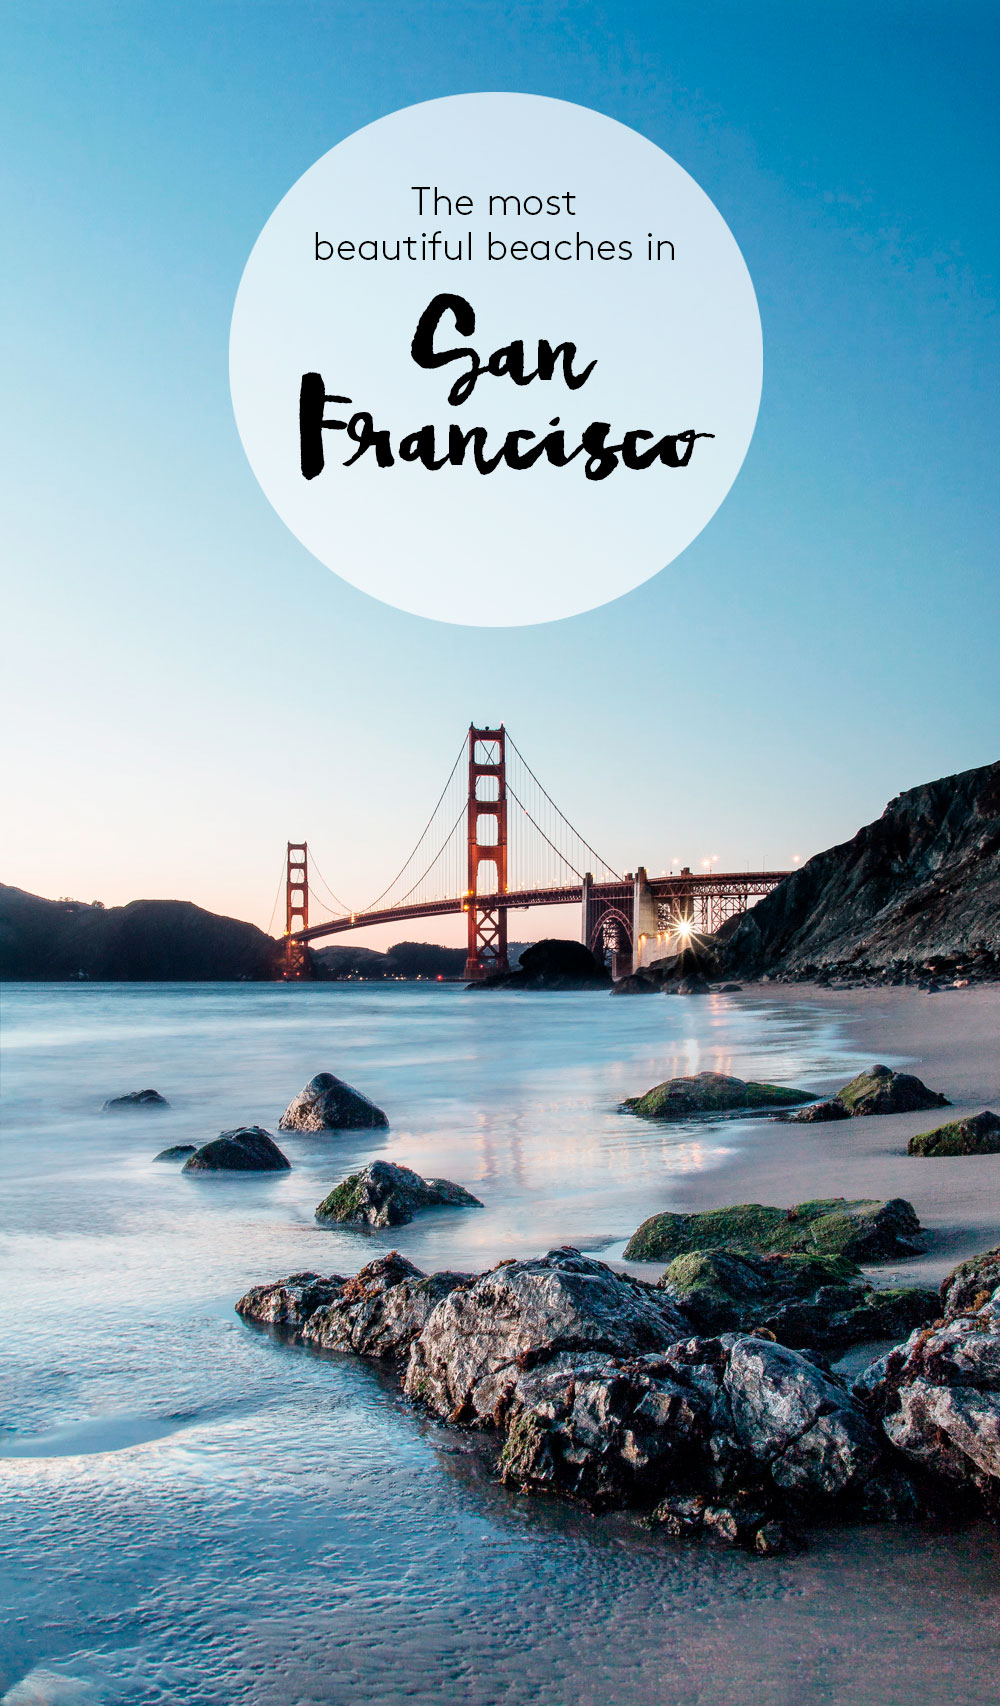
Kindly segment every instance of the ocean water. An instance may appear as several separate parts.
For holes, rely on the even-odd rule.
[[[753,1120],[657,1130],[616,1112],[617,1101],[673,1073],[711,1068],[826,1089],[866,1063],[847,1046],[831,1011],[740,995],[692,1000],[466,993],[456,986],[82,986],[6,986],[2,991],[0,1550],[0,1700],[11,1706],[95,1702],[278,1706],[412,1702],[703,1706],[978,1701],[994,1698],[1000,1612],[1000,1551],[994,1531],[828,1530],[798,1559],[761,1561],[655,1535],[629,1516],[601,1517],[500,1489],[470,1442],[402,1403],[393,1382],[365,1364],[285,1346],[240,1322],[232,1305],[249,1284],[305,1268],[349,1273],[393,1246],[424,1267],[477,1268],[567,1242],[615,1258],[640,1219],[662,1207],[685,1207],[685,1181],[756,1138]],[[293,1171],[270,1177],[190,1177],[152,1157],[169,1143],[200,1142],[243,1122],[275,1127],[283,1105],[319,1069],[341,1074],[388,1109],[388,1133],[281,1135]],[[377,1155],[460,1181],[485,1200],[483,1210],[440,1210],[388,1232],[319,1229],[312,1210],[337,1179]],[[171,1107],[102,1114],[104,1098],[152,1085]]]

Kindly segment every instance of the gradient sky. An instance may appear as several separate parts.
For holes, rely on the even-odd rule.
[[[333,887],[355,905],[386,883],[422,826],[469,721],[503,721],[562,808],[620,868],[718,853],[721,865],[784,864],[852,834],[902,788],[1000,756],[996,478],[996,6],[963,0],[675,5],[378,0],[357,3],[11,4],[0,6],[5,262],[0,274],[3,368],[5,803],[3,879],[36,892],[112,902],[171,895],[268,924],[286,838],[307,837]],[[519,89],[592,105],[649,136],[694,175],[729,222],[753,275],[764,327],[765,387],[757,432],[736,487],[702,536],[661,576],[604,609],[553,625],[502,631],[436,625],[370,601],[313,559],[270,510],[244,459],[231,414],[226,357],[233,299],[249,250],[278,199],[317,157],[357,127],[410,102],[479,89]],[[494,589],[479,582],[470,542],[470,608]],[[409,934],[453,936],[445,922]]]

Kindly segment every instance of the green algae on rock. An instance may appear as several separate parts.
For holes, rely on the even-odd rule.
[[[661,1120],[683,1119],[693,1115],[766,1111],[815,1100],[812,1092],[747,1080],[712,1072],[703,1072],[695,1075],[670,1079],[658,1084],[641,1096],[628,1098],[621,1104],[621,1109],[645,1118]]]
[[[837,1093],[837,1099],[852,1116],[912,1112],[950,1105],[946,1097],[929,1089],[919,1078],[910,1074],[896,1072],[882,1064],[874,1064],[871,1069],[858,1075]]]
[[[746,1204],[696,1213],[660,1213],[645,1220],[625,1246],[625,1259],[641,1261],[667,1261],[686,1253],[725,1249],[734,1251],[843,1257],[853,1262],[877,1260],[917,1253],[913,1238],[921,1227],[912,1205],[903,1199],[878,1200],[833,1198],[805,1202],[786,1209],[760,1204]]]
[[[916,1135],[909,1140],[907,1151],[909,1155],[921,1157],[965,1156],[1000,1153],[1000,1117],[988,1109],[975,1115],[943,1125],[933,1130]]]
[[[729,1250],[700,1251],[675,1257],[657,1283],[685,1310],[699,1332],[716,1334],[765,1328],[780,1342],[797,1349],[836,1351],[867,1341],[903,1337],[915,1327],[930,1321],[940,1312],[937,1292],[931,1288],[915,1287],[878,1290],[860,1274],[854,1262],[842,1256],[822,1257],[805,1254],[754,1254]]]

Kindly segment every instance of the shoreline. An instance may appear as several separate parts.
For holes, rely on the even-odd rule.
[[[905,1154],[907,1141],[913,1135],[988,1107],[1000,1113],[1000,985],[991,984],[927,994],[910,987],[839,991],[801,984],[753,985],[732,1000],[745,1004],[794,1005],[807,1002],[840,1017],[847,1040],[873,1063],[886,1058],[903,1065],[947,1096],[952,1107],[932,1112],[861,1117],[839,1122],[797,1125],[772,1120],[759,1125],[709,1172],[688,1174],[673,1206],[691,1211],[754,1201],[782,1206],[826,1196],[891,1198],[899,1195],[911,1201],[926,1231],[924,1255],[872,1269],[873,1277],[910,1284],[938,1284],[956,1263],[1000,1243],[1000,1155],[916,1159]],[[832,1078],[810,1086],[831,1094],[840,1085]]]

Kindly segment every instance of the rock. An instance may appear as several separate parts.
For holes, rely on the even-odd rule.
[[[535,1260],[503,1263],[479,1277],[468,1289],[452,1293],[435,1312],[412,1352],[404,1389],[443,1416],[483,1420],[494,1415],[511,1394],[520,1373],[563,1352],[632,1355],[663,1348],[689,1333],[688,1323],[664,1293],[565,1246]]]
[[[762,1111],[813,1100],[809,1092],[736,1078],[712,1072],[703,1072],[696,1075],[666,1080],[639,1097],[627,1098],[621,1105],[621,1109],[645,1118],[667,1120],[684,1119],[694,1115]]]
[[[360,1172],[350,1175],[331,1191],[317,1207],[315,1217],[321,1223],[342,1223],[375,1227],[406,1224],[422,1209],[435,1206],[483,1206],[481,1201],[461,1186],[445,1180],[423,1178],[409,1168],[382,1161],[373,1161]]]
[[[347,1351],[370,1357],[398,1361],[406,1356],[415,1337],[422,1332],[435,1308],[454,1291],[470,1283],[470,1276],[446,1271],[428,1276],[396,1252],[362,1270],[353,1280],[347,1281],[339,1297],[318,1308],[302,1330],[303,1341],[328,1350]]]
[[[718,993],[736,993],[742,991],[742,985],[737,982],[727,982],[717,985]]]
[[[614,982],[611,993],[615,995],[647,993],[659,993],[661,989],[661,984],[659,980],[640,970],[633,974],[629,974]]]
[[[784,1523],[773,1519],[763,1524],[754,1536],[754,1551],[761,1556],[773,1556],[799,1549],[798,1548]]]
[[[305,1271],[276,1282],[253,1287],[236,1303],[236,1311],[246,1319],[262,1324],[287,1329],[296,1336],[302,1336],[300,1331],[318,1308],[339,1298],[347,1280],[340,1275],[321,1276],[311,1271]]]
[[[933,1319],[938,1311],[938,1296],[930,1287],[877,1290],[859,1274],[854,1263],[841,1257],[822,1258],[805,1255],[755,1255],[720,1250],[698,1251],[674,1258],[658,1283],[675,1300],[700,1333],[717,1334],[763,1327],[785,1346],[838,1353],[854,1343],[903,1337],[915,1327]]]
[[[345,1130],[386,1128],[389,1124],[386,1114],[367,1097],[331,1074],[318,1073],[291,1102],[279,1120],[278,1129],[312,1132],[324,1130]]]
[[[728,1544],[754,1546],[761,1527],[784,1511],[847,1501],[856,1510],[874,1479],[887,1473],[887,1454],[876,1430],[842,1383],[802,1355],[760,1337],[692,1339],[635,1358],[565,1351],[546,1363],[515,1373],[487,1420],[505,1433],[498,1464],[502,1481],[526,1490],[553,1492],[586,1501],[590,1506],[655,1505],[652,1519],[678,1534],[703,1531]],[[411,1369],[435,1317],[411,1351]]]
[[[648,1502],[652,1490],[691,1475],[709,1424],[709,1404],[703,1392],[677,1378],[674,1366],[652,1356],[625,1363],[615,1357],[564,1352],[540,1368],[515,1373],[487,1419],[505,1430],[498,1466],[502,1482],[526,1490],[555,1492],[597,1507]],[[411,1356],[419,1352],[419,1339]]]
[[[916,1135],[909,1140],[907,1151],[909,1155],[928,1157],[979,1155],[1000,1153],[1000,1118],[989,1109],[978,1114],[943,1125],[931,1131]]]
[[[153,1106],[158,1107],[168,1107],[170,1103],[155,1089],[148,1088],[143,1090],[130,1092],[105,1101],[102,1108],[103,1112],[112,1111],[130,1110],[137,1107]]]
[[[446,1272],[428,1276],[395,1250],[369,1264],[351,1279],[336,1274],[324,1278],[312,1273],[297,1274],[277,1283],[252,1288],[235,1307],[245,1319],[279,1328],[292,1338],[323,1349],[349,1352],[379,1359],[398,1360],[405,1356],[415,1336],[422,1330],[436,1306],[456,1288],[471,1283],[470,1276]]]
[[[675,984],[665,986],[665,992],[680,995],[698,995],[710,993],[710,986],[706,978],[698,974],[681,977]]]
[[[939,1294],[943,1313],[948,1317],[974,1312],[990,1299],[993,1293],[1000,1288],[1000,1247],[995,1247],[957,1265],[942,1283]]]
[[[670,1260],[685,1253],[727,1249],[733,1251],[841,1256],[858,1263],[914,1254],[919,1248],[913,1241],[921,1226],[911,1205],[903,1199],[849,1201],[837,1197],[798,1204],[786,1210],[755,1203],[691,1214],[664,1212],[644,1221],[625,1247],[624,1259],[642,1261]]]
[[[912,1112],[950,1105],[944,1096],[932,1091],[917,1077],[904,1073],[897,1073],[882,1064],[876,1064],[867,1072],[861,1073],[837,1093],[837,1097],[849,1114],[855,1116]]]
[[[794,1112],[780,1115],[781,1121],[795,1123],[821,1123],[846,1119],[850,1117],[849,1111],[839,1099],[833,1098],[812,1103]]]
[[[157,1162],[170,1162],[183,1159],[196,1153],[196,1145],[179,1144],[167,1148],[157,1154],[153,1160]]]
[[[810,1499],[829,1498],[860,1489],[881,1464],[883,1454],[876,1431],[842,1383],[793,1350],[756,1336],[738,1339],[730,1353],[725,1379],[735,1435],[754,1462],[765,1466],[781,1491]]]
[[[878,1424],[837,1378],[810,1358],[759,1335],[691,1336],[685,1314],[665,1295],[565,1246],[533,1261],[505,1262],[477,1278],[446,1273],[427,1276],[395,1251],[350,1278],[302,1273],[250,1291],[237,1304],[240,1315],[313,1347],[390,1360],[400,1368],[406,1393],[452,1423],[470,1423],[499,1441],[498,1473],[507,1485],[580,1499],[592,1507],[644,1507],[667,1533],[697,1533],[768,1555],[792,1544],[788,1523],[795,1513],[901,1514],[918,1504],[906,1475],[895,1466]]]
[[[280,1171],[289,1169],[291,1165],[267,1131],[257,1125],[224,1132],[194,1152],[184,1164],[183,1171]]]
[[[991,1508],[1000,1508],[1000,1283],[1000,1251],[992,1250],[955,1270],[943,1283],[946,1316],[911,1336],[864,1371],[853,1388],[892,1445],[920,1469],[950,1485],[956,1492],[984,1497]]]
[[[582,943],[564,939],[543,939],[522,951],[518,968],[511,972],[493,974],[466,987],[470,990],[489,989],[535,990],[606,989],[611,988],[611,977],[605,966]]]

